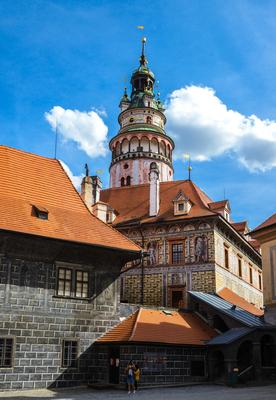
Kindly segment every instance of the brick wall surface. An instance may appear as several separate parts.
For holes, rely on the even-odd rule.
[[[141,376],[140,385],[151,386],[174,384],[179,384],[189,382],[198,382],[207,380],[206,371],[204,376],[191,376],[191,360],[205,360],[206,356],[206,349],[200,348],[173,346],[135,345],[120,345],[120,383],[125,385],[126,381],[125,368],[130,360],[138,364],[141,370]],[[103,383],[107,383],[109,378],[108,369],[109,362],[108,357],[108,346],[96,346],[94,356],[97,361],[98,382]]]
[[[196,291],[200,291],[210,293],[215,291],[215,271],[199,271],[197,272],[193,272],[192,275],[192,290]]]
[[[91,356],[90,347],[95,340],[118,322],[116,291],[116,282],[111,285],[99,296],[91,300],[85,300],[55,297],[56,291],[56,266],[49,263],[24,262],[20,260],[9,261],[2,256],[0,264],[0,337],[12,337],[15,342],[13,364],[12,368],[0,368],[0,390],[41,388],[50,387],[75,386],[87,382],[88,376],[88,367],[91,363]],[[61,368],[63,339],[78,340],[78,368]],[[93,279],[100,279],[96,272]]]

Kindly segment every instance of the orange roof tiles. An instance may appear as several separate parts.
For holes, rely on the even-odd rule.
[[[228,207],[229,205],[229,204],[228,200],[220,200],[222,201],[212,202],[211,202],[208,204],[210,209],[212,210],[216,210]]]
[[[102,191],[100,197],[101,200],[109,204],[119,213],[113,224],[127,223],[126,222],[139,219],[143,222],[152,222],[166,220],[172,220],[215,215],[217,214],[209,209],[208,204],[213,201],[200,189],[191,181],[187,180],[183,181],[161,182],[160,185],[160,209],[157,217],[149,217],[149,184],[131,186],[107,189]],[[185,196],[189,198],[193,205],[188,215],[174,215],[173,201],[181,190]]]
[[[59,161],[28,153],[0,145],[0,229],[70,241],[136,252],[142,250],[138,246],[121,234],[101,221],[90,213],[62,167]],[[40,209],[45,208],[48,212],[48,220],[38,219],[32,211],[34,205]]]
[[[227,288],[224,288],[217,293],[218,296],[234,305],[235,305],[256,316],[261,316],[265,313],[264,312],[241,297]]]
[[[171,311],[169,315],[160,310],[140,308],[140,309],[96,341],[99,343],[122,342],[129,342],[158,343],[182,345],[203,345],[209,340],[218,334],[212,329],[196,315],[192,313],[183,313],[175,311]]]
[[[261,224],[251,231],[250,234],[254,232],[256,232],[262,229],[270,227],[273,225],[276,225],[276,213],[272,215]]]
[[[242,222],[238,222],[234,223],[234,221],[231,225],[239,232],[243,234],[248,232],[248,228],[247,221],[240,221]]]

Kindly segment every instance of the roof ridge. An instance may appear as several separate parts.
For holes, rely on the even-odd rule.
[[[8,146],[1,144],[0,143],[0,148],[10,151],[28,155],[32,156],[36,158],[41,158],[49,161],[49,160],[54,162],[59,161],[59,160],[52,157],[48,157],[38,154],[28,151],[23,150]]]
[[[208,208],[205,204],[198,192],[198,190],[201,191],[201,190],[194,182],[190,180],[191,181],[189,181],[192,188],[194,192],[200,201],[203,207],[213,213],[216,214],[216,213],[212,212],[214,211],[209,208],[209,206]],[[203,192],[205,196],[209,198],[209,196],[207,195],[202,191]]]
[[[131,336],[129,337],[129,341],[133,341],[135,334],[135,332],[137,327],[138,321],[141,315],[143,309],[144,308],[140,307],[137,313],[137,315],[135,323],[133,327]]]
[[[127,241],[133,245],[140,249],[140,253],[142,250],[139,246],[126,236],[122,234],[119,230],[115,229],[112,225],[108,225],[103,221],[92,213],[89,209],[87,205],[82,198],[80,194],[77,190],[73,184],[71,180],[64,169],[60,161],[58,160],[57,160],[62,169],[64,173],[67,177],[70,182],[71,185],[78,196],[80,198],[82,203],[89,213],[91,217],[96,218],[100,223],[105,225],[106,226],[107,226],[119,235],[121,236]],[[118,247],[114,247],[112,248],[116,248]],[[130,250],[128,251],[132,251],[134,250]]]

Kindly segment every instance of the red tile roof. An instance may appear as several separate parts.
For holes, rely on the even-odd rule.
[[[228,200],[220,200],[222,201],[212,202],[211,202],[208,204],[210,209],[213,210],[217,210],[221,209],[228,208],[229,204]]]
[[[107,225],[90,213],[62,167],[59,161],[28,153],[0,145],[0,229],[64,240],[130,251],[138,252],[142,249],[120,233]],[[33,207],[48,210],[48,220],[39,219],[33,212]]]
[[[237,231],[243,234],[248,232],[248,228],[247,221],[240,221],[242,222],[238,222],[234,223],[233,221],[232,225]]]
[[[261,224],[251,231],[250,234],[254,232],[256,232],[265,228],[268,228],[272,226],[272,225],[276,225],[276,213],[272,215]]]
[[[203,345],[209,340],[218,334],[203,321],[199,317],[192,313],[184,313],[172,311],[168,314],[160,310],[140,308],[140,309],[96,341],[100,343],[121,342],[139,342],[172,344],[183,345]]]
[[[101,191],[100,200],[109,204],[119,213],[115,220],[114,225],[138,219],[144,222],[149,222],[174,220],[197,217],[216,215],[216,213],[210,210],[207,204],[213,201],[199,188],[191,181],[187,180],[182,181],[162,182],[160,184],[160,209],[157,217],[149,217],[149,184],[138,185],[108,189]],[[193,205],[188,215],[174,215],[174,210],[173,201],[180,191],[182,191],[185,196],[189,198]]]
[[[247,311],[256,316],[261,316],[265,313],[261,310],[244,299],[238,295],[227,288],[224,288],[217,293],[218,296],[234,305],[235,305]]]

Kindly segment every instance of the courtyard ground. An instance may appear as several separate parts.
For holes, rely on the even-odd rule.
[[[137,392],[133,395],[128,395],[127,392],[116,390],[71,389],[54,391],[43,390],[12,392],[0,392],[0,398],[6,398],[16,400],[77,400],[119,400],[129,398],[136,398],[140,400],[213,400],[276,400],[276,385],[259,387],[239,388],[230,388],[222,386],[202,385],[204,386],[193,386],[178,388],[145,389]]]

